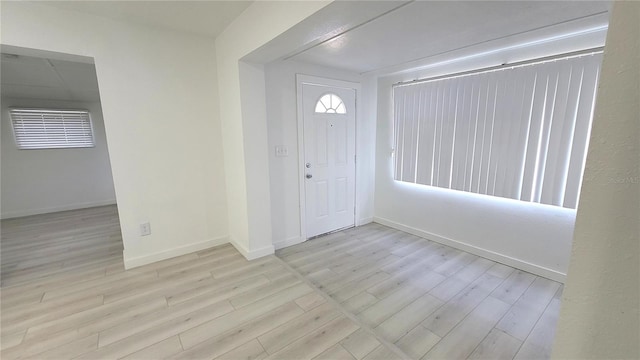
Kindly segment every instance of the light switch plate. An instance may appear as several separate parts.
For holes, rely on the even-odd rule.
[[[288,150],[287,146],[281,145],[277,145],[279,146],[275,146],[275,156],[278,157],[287,157],[288,155]]]

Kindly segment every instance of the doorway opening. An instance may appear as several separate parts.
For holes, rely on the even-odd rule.
[[[1,189],[2,227],[2,286],[9,286],[96,263],[109,264],[122,262],[122,239],[95,66],[92,58],[7,46],[2,46],[1,64],[2,80],[0,89],[2,121]]]

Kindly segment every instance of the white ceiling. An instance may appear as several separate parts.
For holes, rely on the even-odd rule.
[[[567,21],[609,11],[609,2],[557,1],[415,1],[352,29],[338,36],[291,57],[294,60],[306,62],[363,73],[383,69],[497,39],[562,23]],[[363,2],[361,6],[367,6],[367,2]]]
[[[94,64],[58,60],[27,56],[2,54],[0,67],[1,79],[0,92],[2,97],[7,98],[39,99],[50,100],[79,101],[89,102],[100,101],[97,78]]]
[[[101,1],[45,1],[44,4],[68,10],[72,10],[110,18],[123,21],[135,23],[172,30],[176,30],[213,38],[217,36],[238,16],[250,5],[252,1],[223,1],[219,0],[207,1],[127,1],[103,0]]]
[[[335,2],[318,13],[321,24],[310,26],[311,38],[323,39],[302,47],[299,54],[293,51],[291,59],[363,73],[374,71],[412,62],[490,41],[606,12],[611,4],[607,1],[434,1],[396,2],[360,1],[356,2]],[[216,36],[250,5],[250,1],[54,1],[45,3],[51,6],[114,18],[125,21],[212,37]],[[2,95],[12,97],[85,101],[100,101],[94,64],[39,58],[21,55],[17,58],[2,58]],[[318,28],[331,36],[317,36]],[[330,12],[332,6],[343,13],[337,14]],[[330,24],[337,26],[332,31]],[[307,39],[304,33],[299,38]]]

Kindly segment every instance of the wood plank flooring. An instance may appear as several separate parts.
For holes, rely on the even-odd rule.
[[[359,325],[330,303],[273,255],[248,262],[229,244],[125,271],[122,259],[122,247],[116,206],[109,206],[2,221],[1,359],[259,359],[263,358],[284,359],[353,359],[353,354],[367,354],[383,346],[372,335],[362,331]]]
[[[1,353],[1,359],[345,359],[498,358],[548,358],[560,301],[560,284],[375,224],[336,233],[278,251],[278,257],[270,256],[248,262],[229,244],[125,271],[122,260],[122,246],[116,206],[109,206],[2,221]]]
[[[1,221],[1,278],[3,287],[71,271],[75,269],[81,270],[88,265],[100,264],[117,266],[121,260],[123,248],[117,211],[115,206],[108,206],[76,211],[69,211],[5,220]],[[86,276],[84,272],[73,272],[79,276]]]
[[[277,255],[304,277],[318,290],[323,292],[338,305],[355,316],[355,321],[374,332],[379,339],[394,345],[410,359],[549,359],[558,314],[562,284],[399,231],[377,224],[370,224],[326,236],[278,251]],[[373,358],[386,358],[385,350],[381,349],[366,356]]]

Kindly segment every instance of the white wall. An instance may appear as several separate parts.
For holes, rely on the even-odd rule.
[[[116,203],[115,194],[100,102],[83,103],[77,102],[3,98],[1,104],[1,187],[1,201],[2,219],[7,218],[89,207]],[[86,109],[90,112],[93,128],[95,147],[79,149],[18,150],[15,144],[8,108],[12,106],[69,109]]]
[[[396,228],[532,272],[558,280],[563,280],[568,261],[575,218],[575,210],[529,203],[395,181],[393,177],[391,150],[393,146],[390,86],[380,85],[379,92],[375,202],[375,221]]]
[[[378,118],[376,158],[375,203],[375,221],[458,248],[559,281],[565,281],[575,221],[575,210],[442,189],[413,184],[398,182],[393,179],[392,162],[393,136],[392,83],[498,65],[505,62],[540,57],[603,45],[606,27],[598,31],[551,41],[541,41],[546,38],[563,32],[573,33],[581,29],[588,29],[600,24],[591,21],[579,23],[569,30],[564,25],[558,28],[555,34],[549,29],[516,36],[480,45],[451,55],[448,59],[440,56],[422,64],[412,64],[417,69],[394,69],[394,74],[381,77],[378,83]],[[532,44],[528,46],[518,46],[526,43]],[[472,54],[487,54],[480,57]]]
[[[565,359],[640,359],[640,120],[640,2],[616,2],[612,10],[610,26],[601,72],[600,91],[596,101],[595,115],[583,186],[578,210],[569,271],[564,291],[552,358]]]
[[[359,83],[363,83],[363,78],[360,74],[294,61],[276,61],[265,66],[266,103],[267,117],[269,170],[271,201],[271,213],[278,215],[271,218],[272,238],[276,249],[303,241],[301,237],[300,216],[300,180],[298,152],[298,136],[296,74],[302,74]],[[356,167],[356,225],[371,222],[373,217],[373,191],[375,139],[375,118],[366,112],[366,106],[362,107],[363,114],[357,114],[356,127],[356,149],[358,160]],[[275,157],[275,148],[278,144],[288,147],[288,157]],[[373,100],[368,92],[360,91],[357,102],[368,103]]]
[[[227,218],[224,173],[218,105],[215,47],[210,39],[120,22],[111,19],[58,9],[42,3],[18,2],[2,2],[1,27],[3,44],[94,57],[123,237],[125,264],[130,267],[189,252],[227,241]],[[139,237],[139,223],[151,222],[152,235]]]
[[[216,40],[217,61],[219,80],[220,117],[222,126],[225,171],[229,220],[229,239],[248,259],[269,254],[274,251],[271,235],[271,209],[264,200],[270,193],[268,159],[268,147],[266,127],[266,106],[263,94],[254,87],[264,87],[264,72],[261,67],[245,63],[242,69],[240,65],[241,59],[328,4],[328,1],[310,1],[294,2],[255,2],[236,19]],[[242,81],[240,77],[241,69],[244,73]]]

